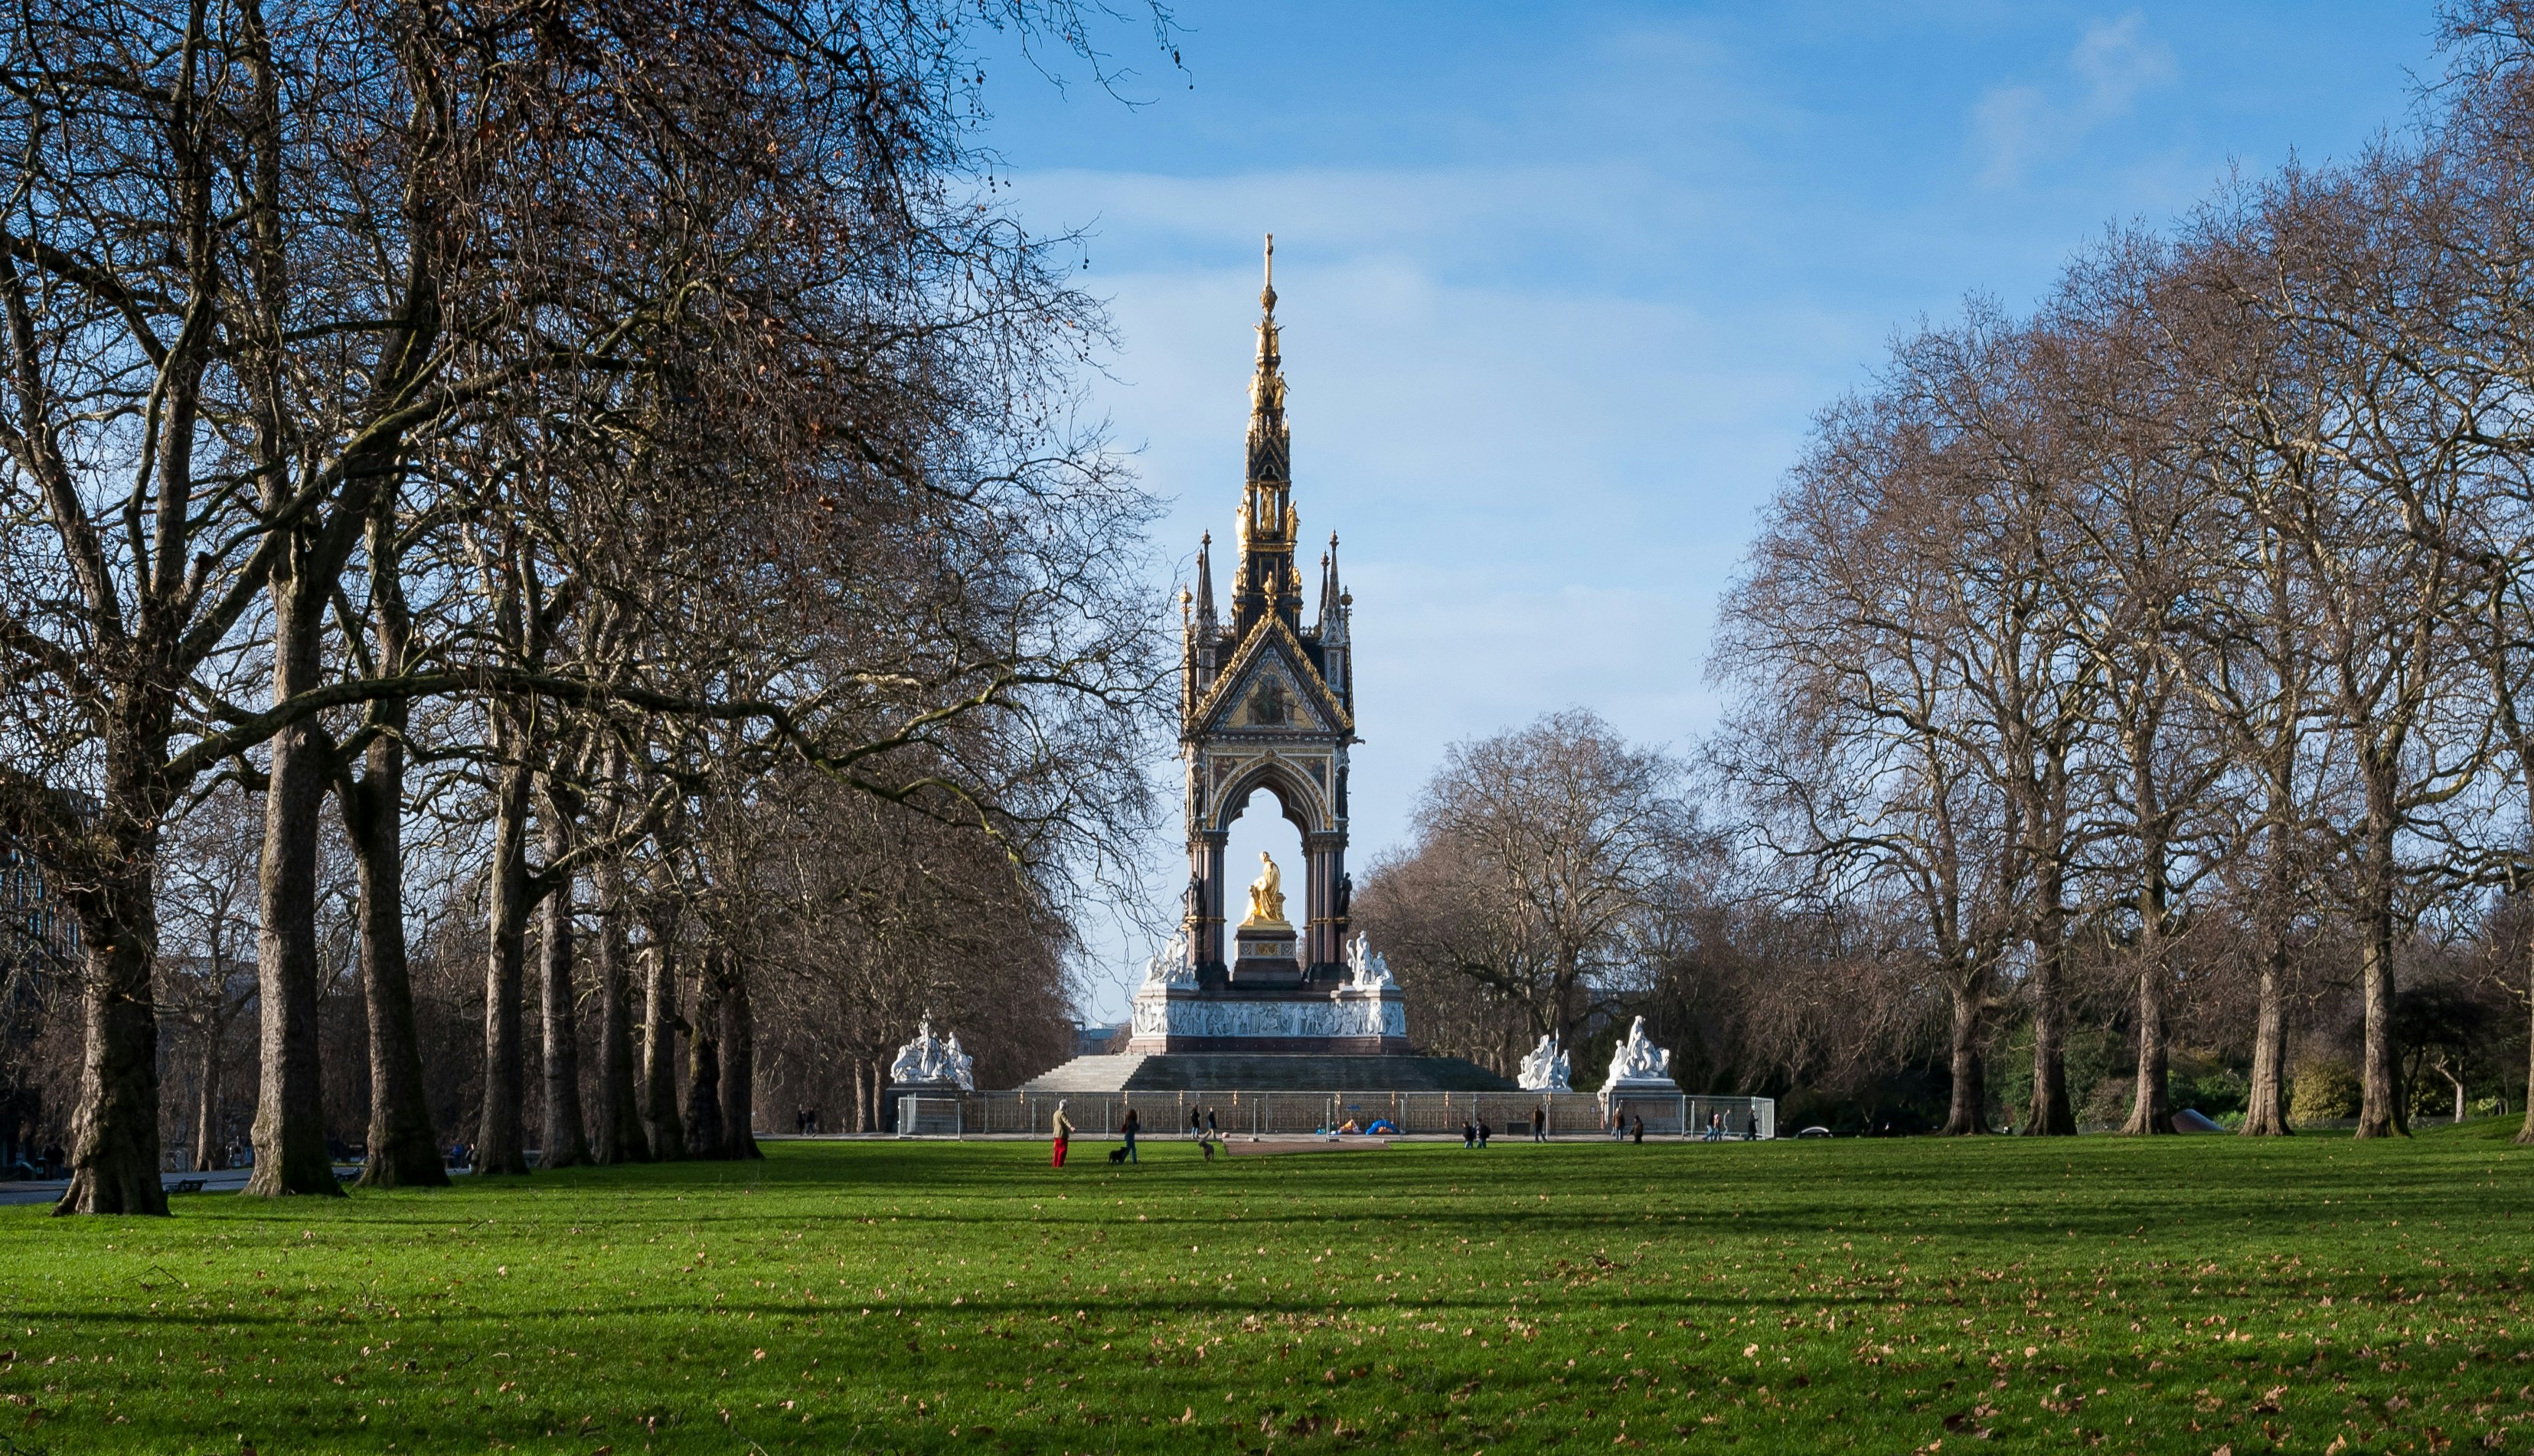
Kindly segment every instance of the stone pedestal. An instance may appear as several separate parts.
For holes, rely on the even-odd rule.
[[[1237,988],[1298,988],[1303,980],[1303,969],[1297,953],[1299,940],[1294,927],[1282,921],[1251,921],[1240,926],[1236,933],[1236,957],[1230,971],[1231,982]]]

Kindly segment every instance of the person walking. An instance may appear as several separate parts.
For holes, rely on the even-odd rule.
[[[1621,1102],[1613,1111],[1610,1122],[1610,1131],[1614,1141],[1624,1141],[1628,1115],[1627,1105]]]
[[[1759,1125],[1756,1114],[1756,1108],[1747,1111],[1746,1119],[1745,1141],[1757,1140],[1759,1131]]]
[[[1140,1127],[1139,1113],[1131,1107],[1126,1110],[1121,1126],[1123,1148],[1129,1162],[1139,1165],[1140,1161],[1136,1142]]]
[[[1200,1142],[1204,1140],[1202,1120],[1203,1113],[1201,1108],[1191,1108],[1189,1125],[1191,1138]]]
[[[1634,1117],[1632,1121],[1631,1135],[1635,1144],[1642,1146],[1645,1138],[1645,1125],[1641,1114]]]
[[[1544,1143],[1547,1119],[1547,1112],[1544,1101],[1535,1106],[1532,1116],[1533,1138],[1536,1143]]]
[[[1475,1148],[1477,1144],[1477,1129],[1474,1122],[1465,1118],[1463,1132],[1465,1150]]]
[[[1478,1148],[1483,1149],[1487,1147],[1493,1128],[1482,1119],[1478,1122],[1477,1131]]]
[[[1053,1154],[1052,1167],[1061,1169],[1064,1165],[1070,1137],[1075,1127],[1066,1116],[1066,1102],[1060,1099],[1055,1111],[1052,1122],[1053,1143]]]
[[[1217,1142],[1221,1141],[1215,1109],[1208,1107],[1205,1113],[1205,1126],[1207,1134]]]

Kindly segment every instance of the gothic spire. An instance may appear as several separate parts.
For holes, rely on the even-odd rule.
[[[1322,578],[1319,588],[1319,632],[1324,634],[1336,623],[1339,577],[1336,555],[1339,542],[1337,534],[1333,532],[1321,561]]]
[[[1206,633],[1211,634],[1216,620],[1215,594],[1210,560],[1211,534],[1207,531],[1202,538],[1196,565],[1195,605],[1195,620]]]
[[[1284,415],[1286,386],[1281,371],[1280,331],[1273,312],[1277,297],[1273,284],[1273,236],[1266,235],[1264,278],[1260,299],[1262,314],[1257,330],[1258,341],[1254,375],[1250,391],[1252,408],[1247,441],[1247,478],[1252,483],[1290,484],[1289,437]],[[1280,523],[1272,518],[1254,523],[1273,530]]]

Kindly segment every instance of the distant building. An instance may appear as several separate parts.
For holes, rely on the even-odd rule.
[[[33,1043],[41,1031],[44,1008],[60,989],[59,977],[76,966],[82,950],[78,925],[39,867],[14,847],[0,843],[0,1178],[18,1161],[33,1162],[41,1146],[44,1115],[40,1094],[30,1081]]]
[[[1124,1023],[1105,1025],[1076,1025],[1074,1056],[1099,1056],[1112,1055],[1121,1051],[1130,1028]]]
[[[81,953],[77,923],[36,864],[10,845],[0,844],[0,976],[16,971],[22,961],[49,968],[69,964]]]

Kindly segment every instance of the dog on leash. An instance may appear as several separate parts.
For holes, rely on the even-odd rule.
[[[1127,1149],[1122,1146],[1110,1151],[1108,1155],[1109,1160],[1113,1165],[1123,1164],[1127,1156]]]
[[[1215,1160],[1216,1154],[1215,1142],[1211,1138],[1199,1140],[1204,1160],[1209,1163]]]

